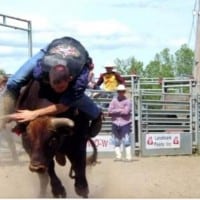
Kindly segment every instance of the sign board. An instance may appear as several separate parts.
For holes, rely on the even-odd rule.
[[[146,144],[146,149],[163,149],[176,148],[180,148],[180,142],[181,144],[180,137],[180,133],[172,133],[172,131],[169,135],[169,133],[157,134],[146,134],[145,142]]]
[[[112,142],[112,136],[110,135],[104,135],[106,136],[100,135],[98,135],[94,138],[92,138],[96,145],[98,150],[98,152],[113,152],[114,148],[114,144]],[[88,141],[87,146],[87,151],[90,152],[92,151],[92,148],[90,143]]]

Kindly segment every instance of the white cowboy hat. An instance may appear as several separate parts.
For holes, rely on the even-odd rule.
[[[108,62],[110,63],[106,63],[104,67],[107,68],[115,68],[116,66],[116,64],[112,62]]]
[[[117,91],[126,91],[126,89],[124,85],[123,84],[119,84],[117,87]]]

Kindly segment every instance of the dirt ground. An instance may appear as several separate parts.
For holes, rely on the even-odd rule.
[[[194,155],[192,156],[173,156],[151,157],[135,157],[133,163],[119,162],[114,162],[112,158],[99,158],[100,163],[95,166],[86,168],[90,191],[89,198],[200,198],[200,156]],[[28,170],[28,163],[29,159],[22,149],[20,142],[15,143],[19,160],[16,164],[13,160],[10,151],[5,142],[1,142],[0,151],[0,198],[37,198],[39,191],[39,181],[37,175]],[[69,161],[68,165],[64,167],[56,166],[56,170],[58,175],[61,179],[67,191],[68,198],[81,198],[75,194],[73,186],[73,180],[70,179],[68,175],[69,169]],[[48,198],[52,198],[50,187],[49,186],[46,197]]]

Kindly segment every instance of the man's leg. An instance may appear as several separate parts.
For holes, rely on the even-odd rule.
[[[100,131],[102,126],[103,114],[101,110],[94,101],[87,96],[85,95],[81,98],[72,105],[75,107],[76,107],[83,112],[88,116],[89,120],[91,120],[90,128],[89,129],[89,133],[88,133],[90,137],[95,137]]]
[[[33,70],[36,66],[39,59],[40,59],[44,56],[44,52],[42,51],[37,52],[34,56],[29,59],[18,69],[16,73],[11,76],[8,81],[6,86],[8,91],[12,93],[15,97],[18,97],[19,95],[19,93],[22,87],[24,86],[29,82],[33,75]]]
[[[101,131],[102,123],[102,122],[104,118],[103,113],[101,112],[96,119],[92,120],[91,124],[90,125],[89,133],[90,137],[94,137]]]
[[[134,160],[132,160],[132,156],[131,141],[131,135],[130,137],[131,129],[131,124],[128,124],[121,127],[121,133],[123,136],[123,142],[125,149],[126,158],[125,161],[130,162]]]
[[[121,138],[119,136],[119,131],[120,131],[118,127],[118,126],[113,123],[112,124],[112,133],[114,138],[113,139],[115,140],[113,140],[115,148],[115,157],[114,161],[122,161],[122,157],[121,146]]]

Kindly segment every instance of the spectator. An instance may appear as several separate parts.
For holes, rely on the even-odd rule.
[[[109,91],[110,92],[115,91],[118,85],[121,84],[125,84],[125,81],[118,72],[113,71],[114,68],[116,67],[115,64],[111,63],[110,64],[106,64],[105,66],[106,72],[101,74],[95,85],[95,87],[98,87],[102,85],[100,84],[103,84],[103,88],[105,91]]]
[[[126,156],[125,161],[132,161],[131,146],[131,135],[130,137],[131,129],[132,118],[131,115],[131,109],[132,107],[131,100],[129,99],[125,96],[126,90],[125,86],[120,84],[117,88],[117,97],[114,97],[110,103],[108,109],[108,113],[110,117],[111,115],[112,125],[112,135],[114,139],[115,151],[116,156],[115,161],[121,161],[122,159],[121,144],[123,144],[123,148],[125,148],[125,152]]]

